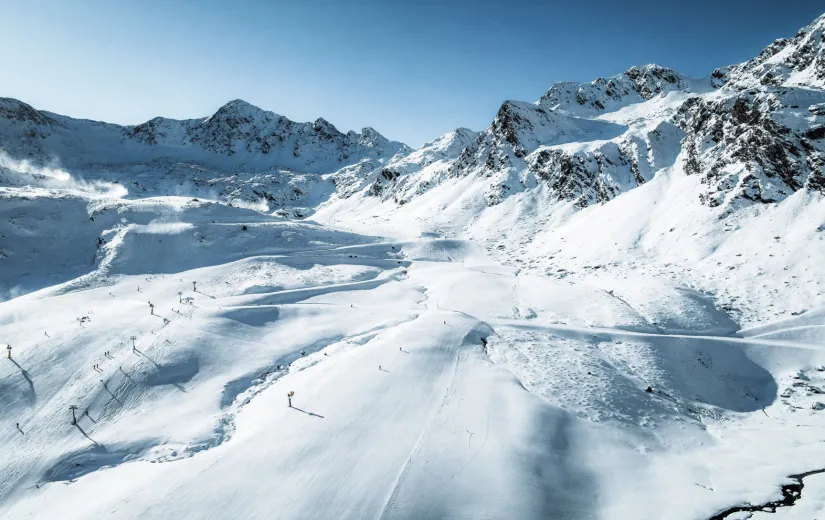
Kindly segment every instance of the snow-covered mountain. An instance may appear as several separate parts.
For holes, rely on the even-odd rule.
[[[177,194],[197,194],[207,174],[212,188],[226,184],[227,174],[334,174],[331,187],[323,178],[305,177],[303,188],[276,178],[232,179],[235,186],[217,193],[225,198],[266,201],[272,210],[290,206],[315,207],[334,194],[345,199],[358,192],[403,204],[448,178],[472,175],[484,179],[486,201],[493,206],[513,194],[545,184],[553,198],[573,201],[580,207],[603,202],[642,184],[678,161],[688,174],[700,176],[706,188],[697,195],[708,205],[753,201],[777,201],[800,189],[821,189],[825,116],[825,53],[822,41],[825,19],[819,18],[791,39],[779,39],[751,61],[715,70],[706,79],[692,79],[656,64],[632,68],[617,76],[597,79],[589,84],[564,82],[553,85],[536,103],[505,101],[490,126],[479,134],[460,128],[412,152],[406,145],[388,140],[370,128],[344,134],[323,119],[301,124],[235,99],[207,118],[182,121],[160,118],[128,127],[75,119],[39,111],[17,100],[0,99],[0,148],[13,159],[43,166],[58,164],[69,171],[129,184],[132,176],[144,179],[131,188],[146,193],[168,193],[174,188],[141,175],[146,171],[175,179]],[[325,188],[306,188],[306,179]],[[307,192],[318,196],[305,201]]]
[[[120,165],[137,162],[165,161],[170,162],[181,161],[234,171],[256,171],[279,168],[311,173],[328,173],[366,158],[382,159],[410,152],[404,144],[388,140],[372,128],[363,128],[360,134],[352,131],[343,134],[321,117],[312,123],[298,123],[240,100],[230,101],[208,118],[185,120],[155,118],[137,126],[122,126],[70,118],[36,110],[20,101],[4,98],[0,102],[0,147],[13,157],[41,163],[59,161],[64,167],[77,170],[102,165]]]
[[[798,31],[794,37],[777,39],[756,57],[742,64],[716,69],[711,76],[714,85],[743,90],[759,85],[764,86],[780,86],[819,89],[825,88],[825,59],[823,55],[825,44],[825,15]]]
[[[473,175],[484,179],[486,200],[496,205],[507,197],[542,184],[548,186],[550,197],[573,201],[580,207],[605,202],[650,180],[658,172],[679,163],[687,174],[700,176],[705,187],[697,195],[710,206],[743,201],[776,202],[801,189],[822,190],[825,129],[825,51],[822,46],[825,18],[820,17],[789,40],[778,40],[754,59],[739,65],[717,69],[704,79],[692,79],[660,66],[633,67],[622,74],[588,83],[563,82],[552,86],[535,104],[505,101],[492,124],[461,152],[450,168],[451,177]]]
[[[0,344],[10,346],[0,376],[0,519],[339,518],[709,519],[758,518],[776,507],[776,518],[817,518],[824,498],[821,432],[825,423],[825,108],[825,14],[790,39],[777,40],[755,59],[694,79],[653,64],[588,83],[557,83],[535,102],[505,101],[486,130],[459,128],[413,150],[368,128],[344,134],[323,119],[300,124],[240,101],[231,101],[210,117],[182,121],[160,118],[127,127],[50,114],[13,99],[0,99]]]

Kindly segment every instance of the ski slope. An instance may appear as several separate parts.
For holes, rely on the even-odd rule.
[[[71,193],[67,200],[96,207],[95,221],[39,220],[27,232],[56,233],[48,226],[98,226],[115,217],[121,225],[80,277],[69,257],[64,270],[49,273],[65,281],[0,303],[4,339],[14,347],[0,374],[3,397],[0,518],[410,518],[703,518],[740,501],[772,497],[787,474],[808,470],[818,454],[822,414],[810,408],[817,398],[808,387],[824,384],[821,312],[744,331],[698,292],[668,290],[654,278],[634,277],[636,305],[630,292],[551,278],[496,261],[477,241],[430,237],[386,239],[265,216],[244,209],[173,198],[106,201]],[[72,426],[69,405],[77,405],[77,424]],[[41,197],[42,207],[53,207],[52,197]],[[638,294],[668,295],[661,302]],[[36,206],[36,193],[21,198]]]

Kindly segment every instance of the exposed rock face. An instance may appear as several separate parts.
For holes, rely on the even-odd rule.
[[[679,110],[680,123],[687,135],[683,143],[685,172],[690,175],[700,175],[708,189],[699,196],[707,205],[716,206],[741,199],[757,202],[775,202],[804,187],[818,189],[823,163],[823,141],[819,131],[825,119],[795,104],[807,97],[808,93],[788,88],[771,91],[743,91],[719,100],[691,98]]]
[[[489,177],[497,171],[506,168],[523,166],[523,159],[530,153],[542,146],[588,141],[596,139],[610,139],[622,134],[626,130],[624,126],[606,121],[571,116],[559,110],[546,109],[542,105],[508,101],[501,106],[493,123],[469,146],[460,155],[453,168],[454,175],[462,175],[478,169],[481,175]]]
[[[460,128],[425,144],[417,150],[407,155],[399,155],[382,166],[373,161],[363,161],[357,165],[340,170],[333,176],[338,196],[346,198],[366,188],[366,195],[392,201],[402,205],[413,197],[424,193],[448,178],[448,169],[456,158],[479,134],[465,128]]]
[[[551,110],[561,110],[580,115],[595,115],[620,108],[629,104],[648,100],[661,93],[678,90],[691,91],[692,81],[671,69],[652,64],[642,67],[632,67],[620,75],[608,78],[599,78],[588,84],[573,82],[556,83],[539,99],[538,104]]]

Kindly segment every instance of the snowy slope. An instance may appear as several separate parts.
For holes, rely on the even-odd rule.
[[[11,358],[0,363],[0,519],[175,519],[242,518],[755,519],[781,501],[776,517],[813,518],[822,514],[821,429],[825,427],[825,86],[819,76],[825,18],[819,18],[792,39],[778,41],[753,60],[692,79],[653,64],[589,83],[556,83],[535,103],[507,101],[481,133],[459,127],[413,151],[368,129],[344,134],[325,121],[296,123],[242,102],[230,102],[211,117],[185,121],[157,118],[134,128],[72,119],[0,99],[0,348],[11,345]]]

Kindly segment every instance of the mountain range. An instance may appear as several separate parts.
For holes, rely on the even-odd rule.
[[[825,20],[821,17],[789,39],[778,39],[752,60],[712,71],[706,78],[692,79],[657,64],[632,68],[619,75],[587,83],[565,82],[555,84],[535,103],[504,101],[491,125],[479,133],[460,128],[414,150],[401,143],[390,141],[371,128],[343,133],[321,117],[312,123],[297,123],[239,100],[231,101],[207,118],[184,120],[158,118],[130,127],[76,119],[37,110],[15,99],[0,99],[0,147],[10,158],[39,166],[58,165],[72,174],[129,183],[132,176],[156,170],[182,183],[200,180],[205,169],[218,185],[227,175],[281,173],[318,175],[311,184],[334,184],[334,189],[322,189],[319,199],[305,200],[306,186],[289,185],[290,197],[273,177],[255,189],[222,192],[249,200],[268,200],[277,210],[298,200],[305,206],[314,207],[332,196],[372,195],[402,204],[447,178],[474,176],[485,184],[485,198],[490,205],[540,184],[548,186],[550,196],[582,207],[607,201],[650,180],[658,172],[678,164],[687,174],[702,178],[701,200],[710,207],[750,202],[778,202],[799,189],[825,190],[822,168],[825,133],[825,57],[823,39]],[[157,180],[152,187],[140,182],[139,191],[168,194],[172,188]],[[6,185],[37,182],[5,173]]]
[[[7,354],[0,376],[0,518],[164,520],[171,518],[492,518],[600,520],[762,518],[815,518],[822,513],[822,434],[825,416],[825,14],[790,38],[777,40],[751,60],[692,78],[660,65],[645,65],[587,83],[554,83],[536,102],[504,101],[487,129],[456,128],[414,150],[369,128],[343,133],[325,119],[301,123],[235,99],[203,119],[156,118],[133,127],[76,119],[32,108],[22,101],[0,97],[0,340]]]

